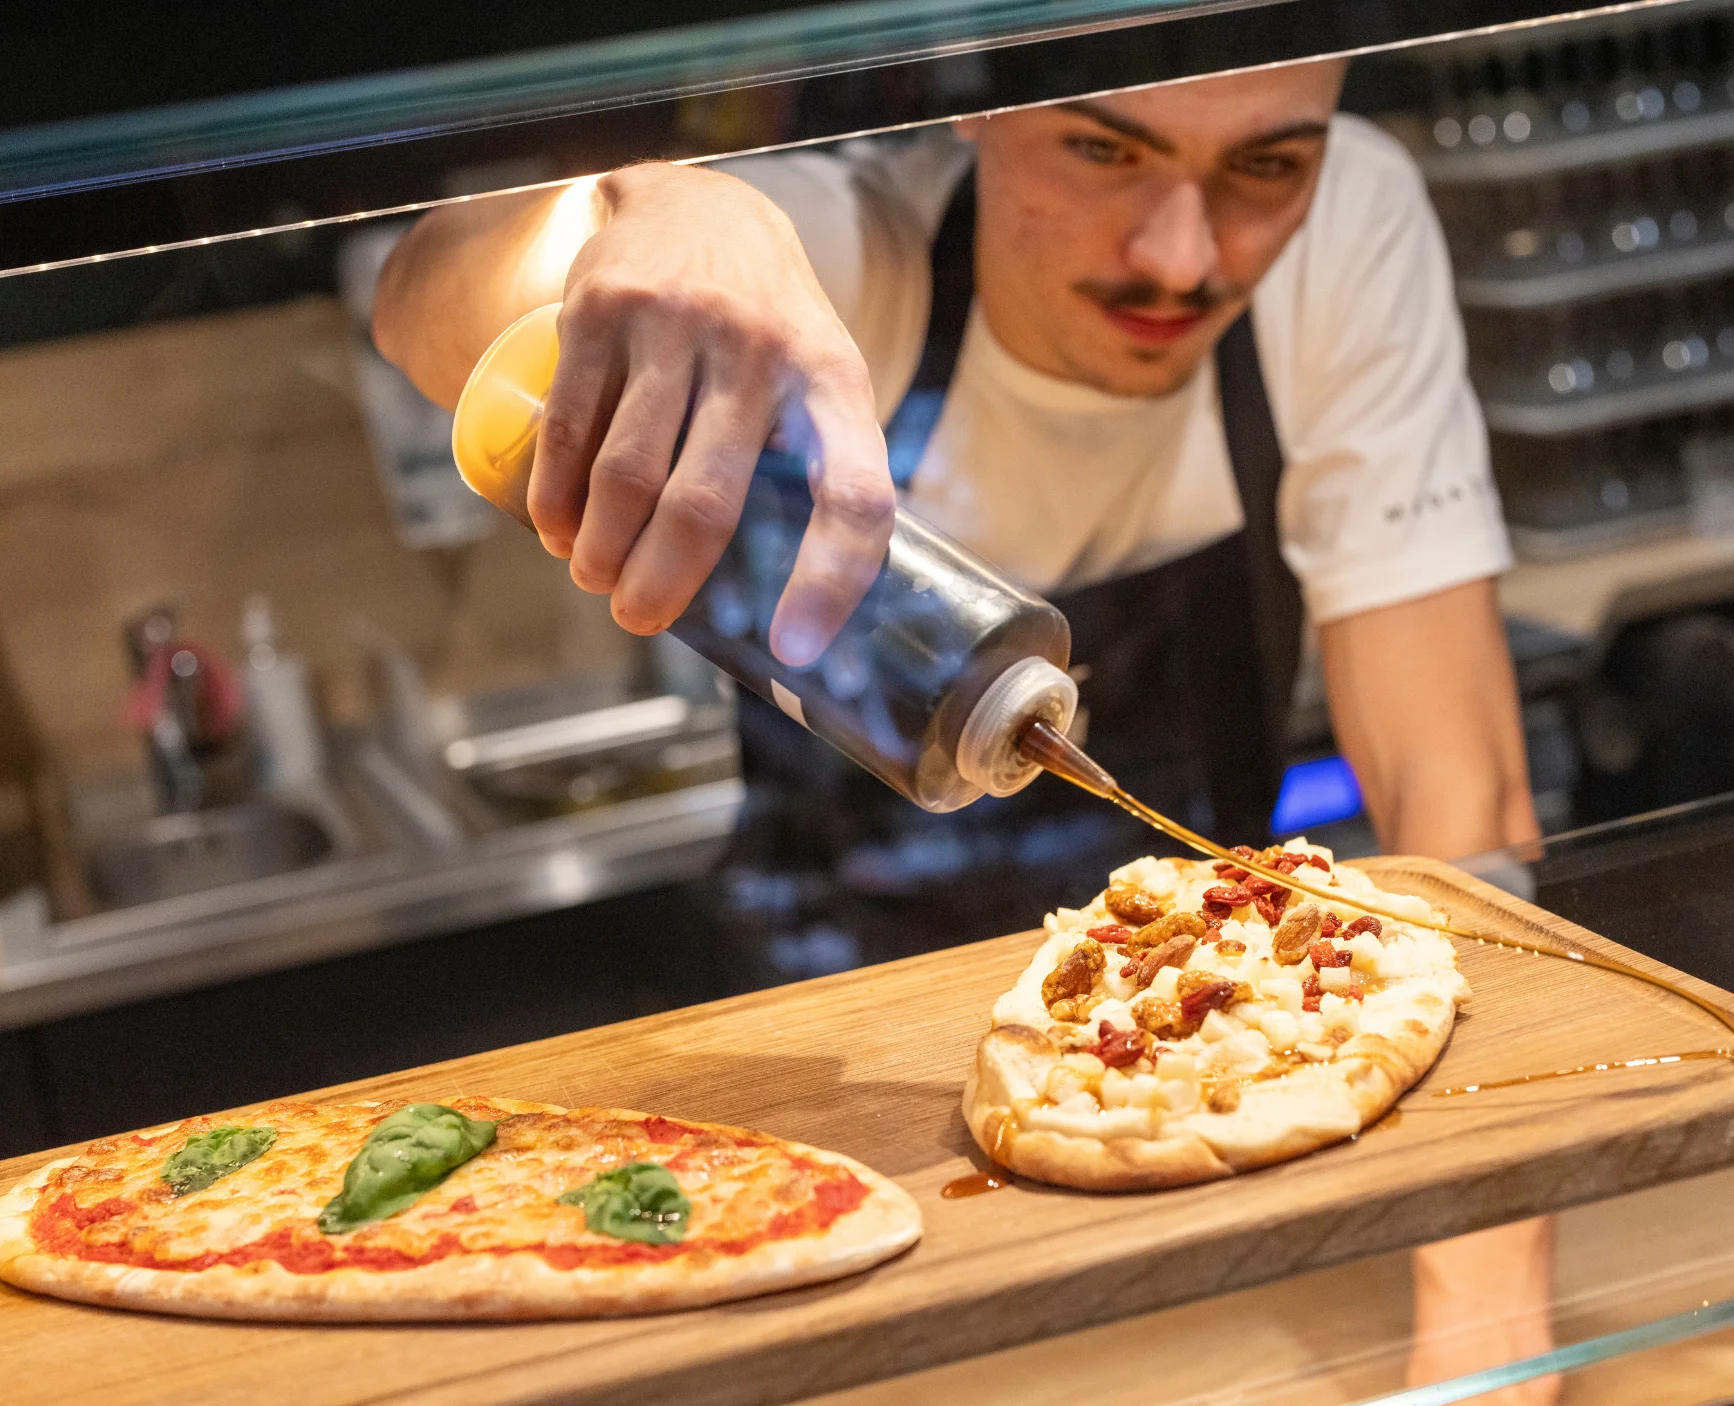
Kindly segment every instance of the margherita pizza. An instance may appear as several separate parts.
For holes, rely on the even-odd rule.
[[[1149,1189],[1218,1178],[1295,1157],[1358,1132],[1379,1118],[1438,1058],[1468,991],[1449,938],[1428,929],[1361,914],[1352,904],[1321,901],[1223,862],[1145,858],[1113,872],[1109,888],[1081,911],[1063,909],[1046,919],[1047,937],[1016,985],[997,1002],[964,1094],[964,1113],[976,1141],[996,1162],[1035,1179],[1090,1189]],[[1333,864],[1330,851],[1298,841],[1262,853],[1239,851],[1287,874],[1305,866],[1312,882],[1417,918],[1432,916],[1424,899],[1380,892],[1361,871]]]
[[[236,1126],[207,1118],[92,1143],[80,1156],[50,1163],[0,1198],[0,1279],[27,1290],[103,1305],[232,1318],[318,1320],[495,1319],[628,1314],[708,1304],[848,1275],[897,1254],[921,1235],[921,1214],[905,1190],[849,1158],[748,1130],[604,1108],[575,1108],[463,1096],[444,1104],[270,1104]]]

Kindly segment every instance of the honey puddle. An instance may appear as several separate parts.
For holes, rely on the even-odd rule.
[[[1402,1110],[1394,1105],[1382,1118],[1353,1135],[1348,1140],[1353,1143],[1361,1138],[1378,1132],[1392,1130],[1399,1126],[1402,1120]]]
[[[1002,1117],[995,1127],[993,1146],[989,1152],[990,1164],[986,1169],[954,1179],[941,1188],[941,1196],[945,1199],[957,1199],[975,1196],[1007,1187],[1013,1184],[1013,1175],[1003,1164],[1013,1128],[1013,1119]]]
[[[943,1186],[940,1193],[943,1199],[957,1199],[975,1196],[1003,1188],[1011,1184],[1011,1174],[996,1167],[954,1179]]]

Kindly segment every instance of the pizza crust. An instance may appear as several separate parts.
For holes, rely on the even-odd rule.
[[[1093,1191],[1156,1190],[1223,1178],[1304,1155],[1354,1135],[1382,1118],[1434,1063],[1450,1037],[1457,1004],[1468,991],[1454,967],[1405,979],[1401,1004],[1369,1005],[1361,1031],[1343,1042],[1331,1061],[1302,1065],[1279,1077],[1243,1085],[1239,1108],[1225,1114],[1201,1109],[1177,1116],[1156,1116],[1144,1134],[1092,1136],[1029,1124],[1038,1120],[1048,1076],[1065,1052],[1049,1030],[1015,1017],[1031,1010],[1030,993],[1054,964],[1053,952],[1070,949],[1049,939],[1015,988],[996,1007],[996,1025],[983,1037],[965,1087],[962,1110],[974,1139],[993,1161],[1031,1179]],[[1098,900],[1088,909],[1069,915],[1079,926],[1112,921]],[[1174,864],[1198,883],[1215,881],[1206,864]],[[1184,897],[1187,889],[1165,888],[1163,898]],[[1145,860],[1117,872],[1117,876],[1158,862]]]
[[[899,1185],[846,1156],[779,1139],[776,1145],[806,1159],[846,1169],[869,1189],[862,1203],[821,1231],[756,1246],[742,1254],[689,1256],[649,1263],[558,1270],[534,1251],[461,1253],[415,1268],[385,1271],[345,1268],[321,1273],[297,1274],[270,1260],[191,1271],[151,1269],[40,1253],[30,1234],[30,1211],[56,1171],[79,1161],[75,1157],[51,1162],[0,1196],[0,1280],[26,1290],[95,1305],[225,1319],[320,1322],[508,1320],[621,1316],[698,1307],[844,1277],[889,1259],[919,1240],[923,1222],[914,1198]],[[494,1100],[512,1111],[565,1112],[552,1106]],[[630,1110],[607,1110],[622,1117],[644,1117]],[[717,1128],[681,1119],[688,1127]]]

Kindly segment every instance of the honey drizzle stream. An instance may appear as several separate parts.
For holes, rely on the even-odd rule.
[[[1114,804],[1172,838],[1204,854],[1328,902],[1339,903],[1394,921],[1488,944],[1581,964],[1629,977],[1684,999],[1734,1033],[1734,1015],[1683,987],[1610,958],[1574,949],[1551,948],[1464,928],[1429,918],[1409,918],[1362,898],[1314,884],[1239,855],[1159,813],[1123,790],[1115,779],[1049,723],[1038,719],[1027,726],[1018,743],[1020,754],[1063,779]],[[1711,1052],[1692,1052],[1693,1057],[1710,1057]]]
[[[1450,1097],[1584,1074],[1669,1065],[1690,1061],[1717,1059],[1734,1064],[1734,1049],[1720,1047],[1638,1058],[1630,1060],[1579,1066],[1495,1081],[1487,1081],[1435,1091],[1434,1097]]]

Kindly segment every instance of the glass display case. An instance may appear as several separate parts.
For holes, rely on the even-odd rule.
[[[527,535],[477,508],[450,459],[451,420],[378,355],[367,329],[378,270],[415,211],[566,182],[642,159],[702,160],[909,130],[969,115],[1325,55],[1359,55],[1348,100],[1409,144],[1442,215],[1520,566],[1505,601],[1530,711],[1530,753],[1550,830],[1619,803],[1632,752],[1579,690],[1621,626],[1689,607],[1726,620],[1734,594],[1726,408],[1734,396],[1734,133],[1734,9],[1700,0],[1579,10],[1546,1],[862,0],[835,5],[662,5],[654,17],[498,16],[453,3],[400,46],[392,7],[371,7],[363,43],[321,46],[322,6],[285,25],[279,67],[240,59],[270,37],[239,14],[205,18],[197,35],[154,30],[146,52],[208,55],[143,98],[97,78],[39,102],[26,87],[0,114],[0,603],[0,1032],[18,1034],[71,1016],[705,875],[744,803],[732,686],[676,642],[629,639]],[[1523,1324],[1442,1329],[1510,1340],[1507,1364],[1408,1389],[1410,1267],[1375,1225],[1316,1226],[1331,1252],[1221,1273],[1224,1292],[1153,1312],[1123,1313],[1108,1286],[1056,1336],[957,1362],[940,1342],[919,1362],[825,1395],[768,1380],[753,1398],[851,1405],[932,1401],[1386,1402],[1433,1406],[1556,1375],[1571,1406],[1637,1401],[1703,1406],[1734,1397],[1734,1171],[1679,1161],[1661,1137],[1616,1197],[1559,1190],[1552,1349],[1529,1355]],[[1720,858],[1734,841],[1734,802],[1719,800],[1586,829],[1464,862],[1470,873],[1717,987],[1734,989]],[[822,932],[691,998],[848,968],[861,954]],[[1303,761],[1331,751],[1328,719],[1303,680],[1290,749]],[[57,17],[12,62],[49,69],[88,40]],[[1594,1080],[1560,1094],[1595,1118]]]

